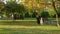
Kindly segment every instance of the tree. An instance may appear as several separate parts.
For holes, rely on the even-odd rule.
[[[18,14],[24,14],[26,11],[25,7],[21,4],[17,4],[17,2],[13,1],[9,2],[7,2],[6,6],[5,4],[5,9],[8,14],[14,14],[12,15],[16,14],[20,15]]]
[[[1,0],[0,3],[0,18],[2,14],[2,9],[4,8],[4,4]]]
[[[58,13],[56,7],[56,3],[54,3],[60,0],[52,0],[52,5],[55,11],[56,16],[57,26],[59,27],[58,17]]]
[[[58,8],[58,17],[60,17],[60,5]]]

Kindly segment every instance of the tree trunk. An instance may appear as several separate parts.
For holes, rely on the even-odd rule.
[[[56,16],[57,26],[59,27],[58,16],[58,14],[56,14]]]
[[[52,0],[52,5],[55,11],[56,17],[57,26],[59,27],[58,16],[57,10],[55,4],[54,0]]]

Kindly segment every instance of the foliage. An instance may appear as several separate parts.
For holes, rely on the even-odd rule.
[[[48,10],[50,17],[53,17],[55,14],[54,10],[52,9],[54,8],[51,8]]]
[[[4,7],[4,3],[0,1],[0,9],[1,11]]]
[[[17,2],[11,1],[13,2],[7,2],[7,4],[5,6],[6,11],[10,13],[21,13],[19,14],[24,13],[25,13],[25,7],[22,5],[15,3]]]
[[[22,15],[30,17],[35,17],[35,12],[32,10],[38,10],[38,14],[41,15],[43,12],[43,10],[46,3],[46,7],[47,6],[46,2],[45,4],[42,2],[51,1],[53,0],[45,0],[47,1],[41,0],[27,0],[23,2],[27,2],[23,4],[24,3],[17,4],[17,2],[16,1],[6,2],[8,3],[4,5],[5,7],[6,8],[1,11],[5,11],[1,13],[7,14],[7,15],[12,13],[20,15]],[[55,13],[53,7],[51,5],[52,9],[51,8],[49,9],[48,7],[48,12],[50,17],[54,16]],[[58,16],[59,14],[60,16],[60,12],[59,11],[60,11],[58,7]],[[59,1],[60,1],[60,0],[57,0]],[[27,12],[26,10],[27,8]]]
[[[60,7],[58,7],[58,15],[60,18]]]
[[[49,17],[49,13],[45,11],[44,10],[41,14],[41,17],[45,18]]]

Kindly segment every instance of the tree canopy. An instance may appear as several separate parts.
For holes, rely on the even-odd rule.
[[[26,11],[24,6],[20,4],[15,3],[17,2],[11,1],[13,2],[7,2],[7,4],[5,6],[6,11],[8,12],[8,10],[11,14],[11,12],[14,13],[24,13]]]

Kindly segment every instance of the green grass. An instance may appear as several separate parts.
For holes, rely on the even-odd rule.
[[[60,25],[59,27],[50,25],[36,26],[25,26],[13,25],[0,25],[0,34],[60,34]]]
[[[36,18],[24,18],[24,20],[36,20]],[[13,20],[10,18],[0,18],[0,20]],[[53,20],[57,19],[55,18],[49,18],[47,19]],[[59,19],[60,21],[60,18]]]
[[[11,20],[13,21],[0,21],[0,25],[18,25],[23,26],[21,25],[26,26],[38,26],[37,22],[35,21],[15,21]]]
[[[37,24],[37,22],[35,21],[17,21],[13,20],[15,21],[11,20],[12,21],[7,20],[5,21],[0,21],[0,34],[60,34],[60,25],[59,27],[52,25],[42,25],[42,26]],[[55,20],[54,18],[53,20]],[[27,19],[26,18],[26,20],[27,20]],[[29,19],[28,18],[28,20],[29,20]],[[33,20],[33,19],[32,18],[32,20]]]
[[[57,27],[53,26],[53,28],[52,28],[52,26],[47,26],[48,29],[46,29],[46,26],[41,26],[40,28],[37,28],[37,27],[36,28],[0,28],[0,34],[60,34],[60,29],[59,29],[60,27],[58,28]],[[54,29],[53,28],[54,28]],[[59,29],[59,30],[58,29]]]
[[[36,20],[36,18],[26,18],[23,20]]]
[[[36,18],[24,18],[24,20],[36,20]],[[0,18],[0,20],[13,20],[10,18]]]
[[[42,26],[37,24],[35,21],[27,21],[29,22],[23,21],[24,22],[20,21],[0,21],[0,34],[60,34],[60,25],[59,27],[50,25],[42,25]]]
[[[18,21],[14,20],[9,21],[11,20],[6,20],[4,21],[0,21],[0,25],[14,25],[25,26],[41,26],[35,21],[25,21],[21,20],[23,21],[17,20]],[[43,24],[46,25],[53,25],[51,24]],[[56,27],[56,24],[52,24],[55,25]]]

